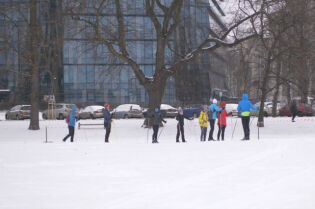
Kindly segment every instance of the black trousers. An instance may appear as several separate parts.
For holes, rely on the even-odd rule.
[[[68,135],[64,137],[63,141],[66,141],[70,136],[71,138],[71,142],[73,142],[75,128],[72,126],[68,126],[69,134]]]
[[[293,112],[292,115],[292,120],[293,122],[296,116],[297,116],[297,112]]]
[[[202,141],[206,141],[207,129],[207,127],[201,127],[201,133],[200,140]]]
[[[209,140],[213,139],[213,135],[215,124],[215,120],[214,119],[210,119],[210,129],[209,136],[208,140]]]
[[[249,129],[250,117],[248,116],[246,117],[242,117],[242,121],[243,129],[245,137],[244,137],[245,139],[249,139],[250,135],[250,127]]]
[[[220,135],[221,133],[222,142],[224,139],[225,130],[226,126],[222,125],[218,125],[219,128],[217,136],[217,140],[219,141],[220,139]]]
[[[153,144],[155,142],[157,142],[158,133],[159,129],[159,125],[153,125],[153,131],[152,140]]]
[[[108,142],[109,137],[111,130],[111,124],[109,121],[108,123],[104,123],[104,127],[106,130],[105,138],[105,142]]]
[[[176,141],[179,142],[179,138],[181,134],[182,140],[182,142],[185,142],[184,130],[184,126],[179,124],[178,122],[177,126],[177,130]]]

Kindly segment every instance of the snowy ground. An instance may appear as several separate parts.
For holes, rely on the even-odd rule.
[[[185,122],[187,144],[175,144],[176,124],[175,119],[169,119],[161,135],[159,144],[147,144],[147,130],[140,128],[143,120],[114,120],[110,144],[103,143],[104,129],[98,126],[76,130],[74,143],[60,141],[67,132],[65,121],[40,121],[41,131],[27,131],[29,121],[3,121],[5,115],[0,112],[0,172],[0,209],[8,209],[126,209],[292,209],[313,209],[315,204],[315,169],[314,165],[315,153],[315,118],[298,118],[296,123],[291,123],[289,118],[266,118],[266,127],[260,130],[260,140],[257,139],[257,129],[254,125],[257,119],[251,125],[251,141],[239,141],[243,137],[240,119],[229,118],[225,142],[200,142],[198,120]],[[82,120],[82,123],[102,123],[102,120]],[[48,129],[48,140],[53,143],[44,143],[46,125]],[[232,129],[237,119],[236,130],[232,141]]]

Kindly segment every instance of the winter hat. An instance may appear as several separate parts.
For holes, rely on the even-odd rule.
[[[208,109],[207,105],[204,105],[203,108],[204,111],[206,112]]]
[[[215,99],[213,99],[212,103],[215,104],[217,104],[217,100]]]
[[[104,106],[105,108],[109,108],[111,106],[109,104],[105,103]]]
[[[227,106],[226,105],[226,102],[224,101],[223,101],[220,106],[223,107]]]

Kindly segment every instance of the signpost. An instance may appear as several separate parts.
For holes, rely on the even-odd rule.
[[[53,95],[45,95],[44,98],[44,102],[45,100],[48,104],[48,108],[47,119],[52,120],[56,120],[56,105],[55,96]]]

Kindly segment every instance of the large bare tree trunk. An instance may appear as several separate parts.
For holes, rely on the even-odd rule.
[[[154,113],[155,108],[160,108],[164,94],[164,92],[167,80],[167,77],[163,77],[156,80],[154,85],[149,89],[147,89],[149,96],[149,108],[147,112],[148,114],[148,116]],[[145,127],[151,126],[151,122],[148,117],[147,117],[144,122]],[[163,125],[161,124],[160,124],[161,126]]]
[[[36,0],[31,0],[30,3],[30,34],[31,52],[30,56],[31,80],[31,104],[32,108],[31,109],[30,122],[29,129],[32,130],[39,130],[39,78],[38,57],[38,32],[39,26],[37,20],[37,5]]]
[[[279,58],[277,61],[276,78],[276,84],[275,91],[273,97],[272,115],[274,117],[278,116],[277,115],[277,106],[279,94],[280,84],[280,76],[282,65],[281,61]]]
[[[257,125],[260,127],[264,127],[264,102],[266,101],[267,93],[268,77],[270,72],[271,66],[271,56],[269,52],[268,54],[266,66],[264,72],[263,80],[261,88],[261,97],[259,110],[258,123]]]

